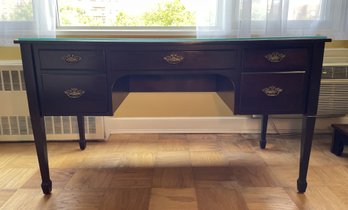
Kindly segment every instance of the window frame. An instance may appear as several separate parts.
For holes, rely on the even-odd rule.
[[[118,27],[106,26],[87,27],[83,26],[60,26],[59,23],[58,0],[55,0],[57,12],[56,17],[56,32],[57,36],[94,36],[119,37],[169,37],[173,36],[178,37],[191,37],[197,35],[197,26],[169,27],[132,26],[128,27],[122,26]],[[333,7],[338,6],[334,3],[329,4],[327,0],[321,0],[322,5],[319,20],[287,20],[287,31],[300,31],[309,27],[312,25],[316,25],[321,30],[329,30],[333,23],[334,18]],[[213,26],[204,26],[199,28],[209,31],[221,32],[223,33],[226,29],[220,23],[221,19],[220,15],[217,15],[215,25]],[[263,30],[265,21],[259,20],[251,20],[251,36],[256,35]],[[225,0],[217,0],[216,13],[217,14],[223,13]]]
[[[100,27],[98,26],[94,27],[76,26],[60,26],[59,12],[58,5],[58,0],[55,0],[56,4],[56,35],[59,36],[102,36],[110,37],[108,36],[125,37],[192,37],[196,36],[197,26],[175,26],[165,27],[157,26],[159,27],[149,26],[118,26],[114,27],[110,26],[104,26]],[[216,15],[221,9],[221,0],[216,0]],[[214,26],[206,26],[210,29],[222,28],[216,25]]]

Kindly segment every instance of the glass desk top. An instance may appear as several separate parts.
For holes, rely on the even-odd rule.
[[[14,41],[17,43],[21,42],[44,41],[54,41],[61,42],[59,41],[76,42],[198,42],[221,41],[265,41],[270,40],[268,41],[277,40],[330,40],[325,36],[298,36],[294,37],[270,37],[248,38],[20,38]]]

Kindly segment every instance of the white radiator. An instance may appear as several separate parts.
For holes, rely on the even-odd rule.
[[[320,91],[318,109],[318,115],[344,115],[348,113],[348,49],[332,49],[332,50],[326,50],[323,70]]]
[[[19,61],[1,61],[0,64],[0,141],[22,141],[33,140],[32,132],[26,96],[22,66]],[[64,116],[46,116],[45,121],[47,138],[50,140],[63,140],[78,139],[78,130],[76,117]],[[102,117],[86,116],[85,119],[85,123],[86,139],[104,139],[104,126]]]
[[[334,115],[347,114],[348,112],[348,78],[344,79],[324,79],[321,81],[321,85],[319,98],[318,111],[318,115]]]

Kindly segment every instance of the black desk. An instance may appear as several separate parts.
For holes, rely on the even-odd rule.
[[[49,171],[44,119],[45,115],[78,115],[81,150],[87,145],[84,137],[83,116],[88,115],[103,116],[112,115],[125,98],[129,92],[168,92],[216,91],[230,109],[236,114],[259,114],[263,116],[260,146],[265,149],[268,114],[303,114],[303,121],[301,142],[299,176],[297,183],[298,191],[305,192],[307,185],[306,180],[318,101],[324,45],[329,40],[324,37],[301,37],[295,38],[231,39],[208,40],[196,39],[19,39],[14,42],[20,43],[32,126],[42,179],[42,189],[45,194],[50,194],[52,187]]]

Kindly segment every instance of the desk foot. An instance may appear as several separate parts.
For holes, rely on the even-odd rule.
[[[77,116],[78,127],[79,131],[79,142],[80,150],[84,150],[86,147],[85,131],[84,124],[84,116]]]
[[[42,182],[41,186],[42,190],[45,195],[49,195],[51,193],[52,189],[52,181],[50,180],[46,182]]]
[[[337,125],[332,125],[333,129],[334,127],[334,132],[332,138],[331,149],[331,153],[335,154],[337,156],[341,156],[343,152],[344,148],[344,140],[348,138],[347,137],[346,133],[345,133],[340,130],[338,130],[339,128],[335,126]]]
[[[305,192],[307,187],[307,183],[306,180],[302,181],[298,179],[297,182],[297,188],[299,193],[304,193]]]
[[[297,184],[298,192],[302,193],[305,192],[307,186],[307,182],[306,180],[308,169],[312,143],[313,137],[314,128],[316,119],[314,116],[303,116],[302,125],[301,147],[300,152],[300,159],[299,176],[297,182]]]
[[[86,146],[86,140],[84,139],[80,139],[79,142],[80,150],[85,150]]]
[[[266,147],[266,141],[260,140],[259,145],[260,143],[260,148],[263,149],[267,148]]]
[[[337,156],[341,156],[343,152],[344,148],[344,145],[341,143],[336,144],[338,145],[332,146],[331,151],[331,153],[335,154]]]
[[[266,147],[267,142],[266,138],[267,130],[268,119],[268,115],[264,114],[266,115],[262,115],[261,132],[260,148],[263,149],[267,148]]]

